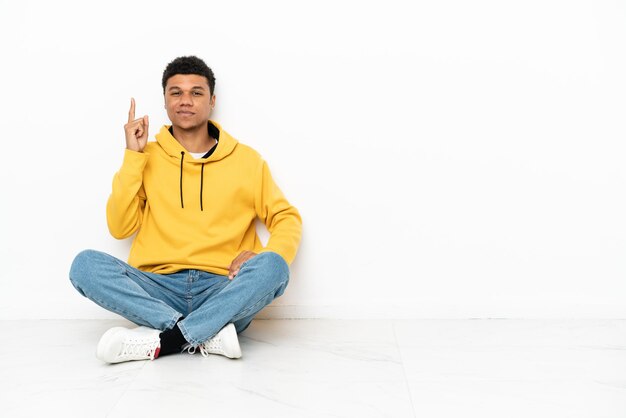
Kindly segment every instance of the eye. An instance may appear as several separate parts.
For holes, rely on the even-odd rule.
[[[194,90],[193,95],[198,96],[202,96],[202,92],[196,91],[195,92]]]
[[[172,96],[176,96],[180,95],[180,92],[178,91],[174,91],[170,93]]]

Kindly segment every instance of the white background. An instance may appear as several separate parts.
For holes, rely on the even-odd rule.
[[[448,1],[306,2],[157,2],[0,1],[2,164],[0,218],[0,318],[108,318],[114,316],[78,295],[67,278],[74,254],[88,247],[126,258],[130,242],[117,242],[106,231],[105,208],[113,175],[121,164],[124,146],[123,128],[131,95],[137,99],[137,115],[149,114],[152,134],[167,121],[160,84],[163,67],[176,56],[194,54],[204,59],[217,75],[217,119],[234,137],[258,150],[269,163],[278,184],[304,217],[303,239],[287,293],[262,313],[267,317],[396,317],[441,318],[626,317],[626,168],[624,162],[626,123],[626,3],[619,1]]]

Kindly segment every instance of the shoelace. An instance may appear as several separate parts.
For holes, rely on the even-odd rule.
[[[206,350],[204,344],[202,344],[197,347],[194,347],[190,345],[188,347],[184,348],[183,347],[183,352],[187,350],[187,353],[194,355],[196,352],[198,348],[203,357],[208,357],[210,353],[208,352],[210,351]]]
[[[183,348],[183,351],[187,351],[187,353],[191,354],[195,354],[198,348],[203,357],[207,357],[213,353],[223,353],[221,337],[216,336],[211,339],[202,343],[198,347],[194,347],[190,345]]]
[[[223,344],[221,336],[217,335],[208,341],[204,342],[201,346],[201,353],[206,357],[211,353],[224,354]]]
[[[139,340],[129,339],[131,340],[124,341],[120,357],[126,358],[140,356],[147,356],[153,361],[157,348],[159,347],[159,341],[157,340],[151,341]]]
[[[195,354],[197,348],[190,345],[185,345],[187,346],[183,347],[183,352],[187,351],[187,353],[191,354]]]

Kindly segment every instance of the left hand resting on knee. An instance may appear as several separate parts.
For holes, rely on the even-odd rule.
[[[232,262],[229,268],[229,274],[228,278],[231,280],[238,274],[240,267],[243,263],[257,255],[257,253],[247,250],[240,253]]]

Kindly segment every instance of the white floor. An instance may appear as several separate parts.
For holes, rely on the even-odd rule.
[[[174,355],[153,361],[106,365],[95,359],[94,352],[99,337],[108,327],[128,324],[124,321],[0,321],[3,337],[0,346],[0,417],[62,416],[67,417],[377,417],[526,417],[583,417],[587,418],[626,417],[626,320],[416,320],[396,321],[288,320],[256,320],[240,337],[243,359],[231,360],[220,356]]]

